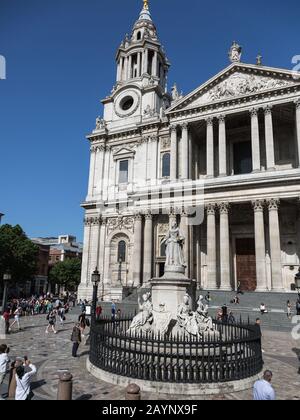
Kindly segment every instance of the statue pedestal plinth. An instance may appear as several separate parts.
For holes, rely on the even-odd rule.
[[[162,311],[166,312],[171,313],[173,319],[177,320],[177,313],[179,305],[183,302],[183,299],[186,294],[190,292],[192,281],[185,276],[182,271],[178,273],[178,269],[176,270],[168,270],[163,277],[159,278],[155,278],[151,280],[152,292],[152,298],[153,310],[157,312],[161,312]]]

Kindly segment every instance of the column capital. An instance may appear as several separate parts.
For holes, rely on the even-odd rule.
[[[210,117],[206,118],[207,127],[208,126],[212,126],[213,124],[213,117]]]
[[[257,199],[259,200],[252,201],[252,205],[254,210],[254,212],[263,212],[265,203],[265,201],[263,200]]]
[[[219,123],[225,123],[226,115],[222,114],[221,115],[217,115],[219,116],[217,117],[219,121]]]
[[[171,133],[173,133],[177,131],[177,125],[173,124],[171,125],[170,125],[169,129]]]
[[[297,110],[299,110],[300,108],[300,97],[298,100],[297,98],[294,102]]]
[[[134,215],[134,218],[135,222],[139,222],[142,221],[142,217],[143,217],[141,213],[140,212],[136,212]]]
[[[269,212],[270,211],[275,211],[273,210],[277,211],[279,210],[280,200],[276,198],[272,198],[267,201],[268,205]]]
[[[214,203],[209,203],[204,207],[206,207],[207,213],[207,215],[215,215],[216,211],[216,204]]]
[[[186,208],[183,207],[181,210],[180,215],[181,213],[181,217],[189,217],[189,213]]]
[[[255,107],[251,109],[250,108],[250,113],[252,118],[254,118],[258,117],[259,108],[255,108]]]
[[[220,212],[220,214],[228,214],[229,212],[230,207],[230,203],[226,202],[221,202],[223,203],[218,203],[218,207]]]
[[[180,125],[183,131],[184,130],[188,130],[189,124],[190,123],[185,122]]]
[[[145,214],[145,220],[148,221],[152,221],[153,217],[153,216],[150,209],[146,211]]]
[[[268,115],[272,115],[272,111],[273,107],[274,106],[268,105],[263,108],[264,110],[264,112],[266,116]]]

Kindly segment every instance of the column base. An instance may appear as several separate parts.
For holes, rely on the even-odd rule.
[[[221,285],[219,289],[221,291],[234,291],[233,287],[232,286],[228,286],[227,284],[227,286]]]
[[[272,172],[276,171],[276,168],[274,167],[270,167],[272,168],[267,168],[268,173],[269,172]]]

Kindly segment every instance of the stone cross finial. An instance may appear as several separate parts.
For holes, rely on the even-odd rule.
[[[259,54],[258,55],[256,58],[256,65],[261,66],[262,64],[262,56],[263,55]]]
[[[149,10],[149,0],[143,0],[144,5],[144,9],[147,10]]]

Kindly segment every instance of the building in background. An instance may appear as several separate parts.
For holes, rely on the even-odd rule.
[[[49,288],[48,276],[49,272],[49,255],[50,249],[49,245],[42,244],[34,240],[31,241],[38,246],[38,252],[37,271],[36,275],[32,281],[27,282],[26,287],[26,295],[39,295],[47,293]]]
[[[175,85],[170,94],[167,89],[168,61],[146,3],[130,35],[126,36],[116,54],[117,74],[116,83],[111,93],[103,100],[104,116],[97,118],[95,129],[89,136],[91,155],[88,194],[82,206],[85,210],[84,245],[81,282],[78,298],[91,299],[92,291],[91,274],[97,266],[101,274],[105,299],[111,300],[122,296],[122,288],[128,286],[139,287],[164,273],[165,255],[164,239],[174,221],[179,225],[185,239],[184,250],[187,276],[197,280],[198,287],[203,289],[236,290],[237,286],[246,291],[290,291],[300,263],[300,82],[292,71],[264,66],[260,55],[253,64],[242,63],[242,48],[234,41],[229,53],[229,65],[183,98]],[[203,208],[203,219],[195,224],[190,214],[191,205]],[[160,198],[166,189],[171,193],[168,205]]]

